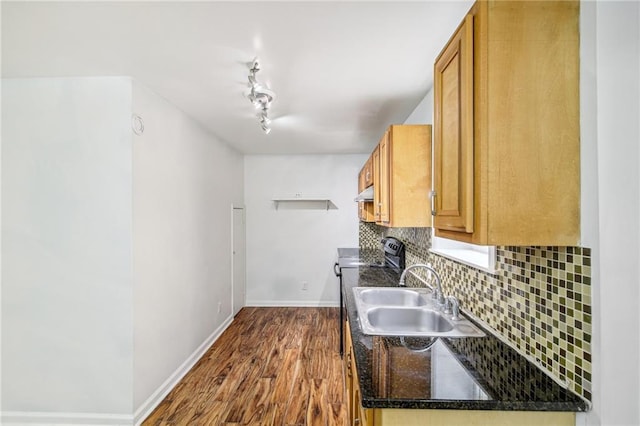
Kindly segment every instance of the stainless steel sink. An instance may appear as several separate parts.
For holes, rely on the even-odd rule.
[[[369,323],[373,329],[383,329],[388,332],[401,333],[430,332],[441,333],[450,331],[454,328],[452,323],[445,318],[442,314],[434,310],[428,309],[419,309],[388,307],[375,307],[367,310],[367,318]]]
[[[406,336],[441,337],[481,337],[485,334],[470,321],[462,315],[456,320],[451,319],[451,315],[444,313],[433,299],[429,290],[423,289],[388,287],[357,287],[353,289],[354,293],[360,326],[363,333],[371,335]]]
[[[366,304],[371,305],[398,306],[423,306],[427,305],[427,300],[425,292],[421,292],[405,288],[361,288],[361,290],[357,292],[357,297]]]

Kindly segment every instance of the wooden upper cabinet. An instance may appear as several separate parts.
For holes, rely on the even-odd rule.
[[[436,213],[434,224],[437,236],[484,245],[534,245],[569,246],[578,244],[580,235],[579,34],[579,1],[547,2],[523,1],[477,1],[438,58],[434,68],[434,179]]]
[[[373,153],[367,161],[363,166],[359,173],[358,178],[358,191],[360,192],[373,184]]]
[[[434,73],[434,92],[435,106],[434,113],[435,127],[434,148],[435,168],[434,183],[436,216],[434,220],[434,227],[468,233],[473,232],[473,110],[473,17],[469,14],[436,61]]]
[[[386,131],[379,143],[379,160],[380,164],[379,179],[380,188],[379,197],[379,216],[378,221],[385,223],[389,222],[390,200],[390,178],[389,174],[390,170],[389,157],[389,131]]]
[[[363,189],[373,185],[373,159],[371,155],[368,160],[365,164],[363,168],[363,179],[364,187]]]
[[[358,191],[359,193],[373,184],[373,156],[370,156],[368,160],[362,168],[358,176]],[[375,222],[373,201],[358,201],[358,216],[361,221],[368,222]]]
[[[380,155],[379,144],[373,152],[371,157],[372,161],[374,193],[374,221],[377,222],[380,220],[381,192],[380,165]]]
[[[431,125],[391,125],[385,134],[374,153],[374,194],[378,195],[374,200],[374,205],[377,209],[376,223],[384,226],[395,227],[428,227],[432,224],[431,219],[429,193],[431,186],[431,152],[432,148]],[[376,181],[376,151],[379,163]]]

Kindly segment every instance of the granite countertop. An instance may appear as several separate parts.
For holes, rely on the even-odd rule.
[[[360,328],[352,288],[356,286],[396,286],[399,280],[399,272],[390,269],[365,267],[343,269],[343,295],[349,320],[363,408],[459,409],[480,410],[561,411],[587,411],[587,403],[578,396],[558,384],[520,354],[479,325],[486,332],[486,337],[464,338],[429,338],[372,336],[363,334]]]

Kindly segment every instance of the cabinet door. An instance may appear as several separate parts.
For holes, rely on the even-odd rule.
[[[389,131],[386,131],[379,144],[380,190],[380,213],[379,222],[390,222],[390,166]]]
[[[351,424],[355,414],[352,407],[353,387],[352,354],[352,347],[350,329],[348,320],[345,320],[345,351],[343,361],[343,369],[345,386],[345,390],[347,406],[347,413],[350,420],[349,423]]]
[[[374,221],[377,222],[380,220],[381,192],[380,171],[380,155],[379,144],[373,152],[372,159],[374,194]]]
[[[433,222],[436,228],[469,233],[473,233],[474,209],[474,136],[473,103],[473,17],[469,14],[436,60],[434,72],[434,98],[435,108],[434,115],[435,125],[434,162],[435,174],[434,178],[436,215]]]
[[[364,182],[365,188],[372,185],[373,183],[373,173],[372,166],[373,160],[371,155],[365,164],[364,169]]]
[[[348,401],[350,416],[350,425],[355,426],[373,426],[373,415],[372,410],[367,410],[362,407],[361,400],[361,392],[359,384],[352,342],[349,340],[349,348],[348,350],[351,355],[350,359],[351,371],[351,388]]]

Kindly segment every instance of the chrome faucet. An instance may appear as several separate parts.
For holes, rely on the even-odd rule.
[[[428,270],[435,278],[436,286],[435,293],[434,297],[441,306],[445,304],[445,298],[442,289],[441,284],[441,280],[439,276],[435,270],[431,266],[424,264],[415,264],[408,267],[402,272],[398,286],[402,287],[406,287],[405,280],[406,274],[411,270],[420,267]]]

